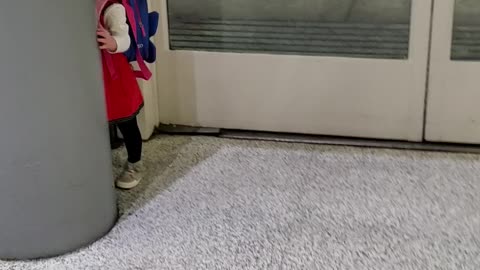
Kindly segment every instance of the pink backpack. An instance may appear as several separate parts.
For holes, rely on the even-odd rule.
[[[96,0],[96,16],[99,27],[103,28],[103,22],[100,21],[103,13],[108,4],[115,3],[120,3],[125,7],[128,23],[131,28],[136,28],[135,16],[134,12],[132,8],[129,4],[129,0]],[[140,70],[134,72],[136,77],[146,80],[150,79],[152,75],[143,58],[139,49],[137,47],[136,52],[136,61],[140,69]],[[106,51],[102,51],[102,55],[105,57],[107,66],[112,77],[116,77],[116,74],[110,54]],[[135,41],[137,39],[137,29],[131,29],[134,34]]]

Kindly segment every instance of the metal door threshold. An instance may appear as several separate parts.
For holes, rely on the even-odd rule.
[[[359,138],[312,135],[307,135],[288,133],[281,133],[253,131],[233,130],[225,129],[202,127],[196,127],[176,125],[160,125],[157,129],[157,133],[175,135],[193,135],[212,136],[229,139],[271,141],[278,142],[329,145],[348,146],[361,147],[382,148],[408,150],[429,151],[433,151],[480,154],[480,145],[458,144],[419,142],[398,141],[392,140],[365,139]]]
[[[469,153],[480,154],[480,145],[456,144],[417,142],[398,141],[388,140],[382,140],[366,139],[343,137],[308,135],[281,133],[260,132],[252,131],[226,130],[221,130],[219,137],[231,139],[252,140],[257,140],[281,142],[294,143],[319,144],[324,145],[352,146],[361,147],[382,148],[408,150],[431,151],[451,152],[460,153]]]

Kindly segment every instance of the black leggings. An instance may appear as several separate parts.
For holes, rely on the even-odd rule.
[[[123,136],[128,155],[128,163],[136,163],[141,160],[142,150],[142,139],[140,131],[138,125],[136,117],[132,119],[118,124],[117,125]]]

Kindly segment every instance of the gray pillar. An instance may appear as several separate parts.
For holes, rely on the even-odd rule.
[[[0,259],[23,259],[58,255],[81,247],[94,241],[109,231],[116,219],[116,204],[113,183],[99,59],[94,33],[94,0],[17,0],[13,1],[0,1],[0,219]]]

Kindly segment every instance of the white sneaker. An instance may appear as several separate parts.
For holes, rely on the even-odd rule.
[[[143,167],[141,163],[142,162],[139,162],[134,164],[130,163],[127,164],[125,170],[116,181],[116,185],[118,188],[127,190],[135,188],[141,181],[143,177]]]

